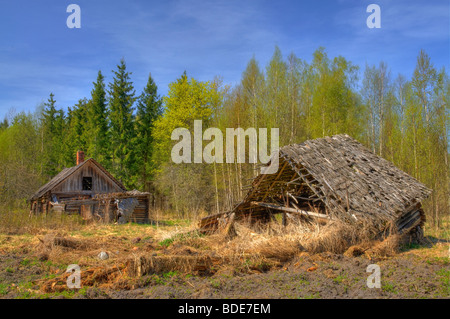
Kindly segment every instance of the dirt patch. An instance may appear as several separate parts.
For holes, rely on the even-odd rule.
[[[286,298],[411,298],[449,298],[443,277],[439,275],[443,268],[438,265],[433,265],[419,261],[411,255],[401,255],[391,259],[377,261],[381,268],[382,278],[382,288],[368,288],[366,282],[369,274],[366,272],[367,266],[374,262],[362,255],[356,258],[332,253],[324,253],[313,255],[304,255],[293,260],[280,269],[266,272],[257,272],[245,274],[235,272],[235,270],[224,269],[209,277],[188,277],[180,275],[155,283],[153,276],[141,278],[141,286],[129,291],[107,291],[108,295],[112,298],[222,298]],[[312,267],[316,268],[312,271],[307,271]]]

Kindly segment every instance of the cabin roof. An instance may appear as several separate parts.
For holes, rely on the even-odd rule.
[[[92,163],[99,169],[107,175],[107,177],[120,187],[122,189],[126,192],[126,189],[122,183],[116,179],[104,168],[96,161],[92,158],[89,158],[81,163],[69,168],[65,168],[48,182],[36,191],[29,200],[33,200],[41,197],[54,188],[89,162]]]

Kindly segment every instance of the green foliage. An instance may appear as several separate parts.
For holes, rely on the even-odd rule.
[[[139,155],[140,159],[138,163],[137,171],[139,176],[139,183],[140,187],[148,191],[152,190],[151,183],[154,179],[156,168],[152,155],[154,150],[153,144],[154,144],[153,134],[154,124],[157,119],[161,116],[163,111],[162,106],[162,101],[157,92],[157,86],[150,74],[147,84],[137,102],[136,131],[136,150]]]
[[[69,107],[66,122],[67,123],[66,127],[64,144],[65,148],[64,151],[65,159],[64,163],[67,168],[75,165],[76,152],[79,150],[83,151],[88,149],[90,134],[89,127],[87,119],[89,118],[88,105],[89,101],[86,99],[82,99],[72,108]]]
[[[123,58],[113,73],[114,77],[107,87],[100,70],[92,89],[90,99],[82,98],[65,113],[58,107],[53,93],[34,114],[20,113],[0,121],[0,202],[11,206],[24,205],[31,194],[65,167],[74,166],[77,149],[85,151],[87,157],[94,157],[129,188],[150,191],[158,196],[164,207],[176,212],[179,218],[195,218],[200,214],[229,210],[246,195],[242,190],[248,180],[258,173],[255,164],[174,164],[171,160],[172,141],[171,134],[175,128],[183,127],[192,132],[194,120],[203,120],[203,128],[216,127],[225,132],[225,128],[280,128],[280,146],[345,132],[434,190],[424,206],[428,221],[437,227],[442,227],[442,218],[450,212],[449,130],[450,126],[450,81],[446,70],[434,68],[429,56],[423,51],[419,52],[413,76],[409,80],[401,75],[392,78],[388,65],[382,61],[377,65],[366,65],[359,83],[359,68],[343,57],[329,57],[324,48],[316,49],[309,63],[292,53],[285,57],[277,46],[273,55],[266,67],[261,67],[254,56],[250,59],[239,83],[233,86],[223,86],[220,79],[216,77],[211,81],[199,81],[184,74],[169,85],[168,94],[160,98],[156,84],[150,74],[142,93],[137,96]]]
[[[311,67],[311,74],[314,84],[311,109],[309,111],[311,115],[310,122],[309,135],[313,138],[323,137],[343,133],[345,133],[357,138],[362,134],[362,128],[359,124],[360,110],[356,96],[356,92],[352,91],[352,85],[356,78],[357,67],[353,65],[342,57],[337,57],[331,62],[324,51],[321,49],[315,52],[313,61]]]
[[[5,130],[9,127],[9,122],[7,118],[5,117],[3,121],[1,122],[0,123],[0,131]]]
[[[108,128],[108,118],[107,101],[103,74],[99,70],[97,78],[97,81],[93,83],[94,87],[91,93],[91,99],[87,105],[87,128],[86,132],[88,133],[87,140],[87,146],[86,150],[89,155],[94,158],[108,168],[111,166],[110,161],[111,160],[110,153],[109,133]]]
[[[63,132],[65,124],[64,115],[64,111],[56,109],[56,102],[54,99],[54,95],[52,92],[49,99],[44,105],[44,109],[42,113],[42,145],[45,152],[43,152],[43,170],[44,176],[51,177],[57,174],[62,168],[62,149],[64,144],[62,143],[63,139]]]
[[[35,115],[23,113],[19,113],[14,118],[11,126],[4,130],[0,131],[0,202],[3,204],[19,205],[34,191],[39,188],[43,180],[44,170],[44,158],[36,159],[36,154],[39,154],[41,149],[41,137],[39,123]]]
[[[130,79],[131,73],[126,71],[126,65],[123,58],[117,67],[117,71],[113,71],[114,75],[113,82],[109,84],[109,103],[110,137],[114,144],[112,147],[112,165],[111,169],[113,174],[126,185],[133,187],[134,185],[133,177],[136,171],[136,161],[133,141],[135,141],[133,105],[136,99],[133,85]]]
[[[154,127],[153,136],[155,140],[155,158],[159,165],[169,161],[172,143],[171,138],[172,131],[177,128],[186,128],[193,132],[194,120],[202,120],[204,127],[208,125],[215,110],[220,105],[221,95],[211,82],[201,82],[191,78],[190,80],[184,72],[179,79],[169,84],[169,90],[168,95],[163,98],[165,108],[164,115],[154,122]]]
[[[202,120],[204,130],[210,125],[213,115],[220,106],[222,95],[215,82],[201,82],[189,77],[184,72],[179,79],[169,85],[168,95],[163,99],[165,108],[163,116],[157,119],[154,123],[153,137],[154,141],[154,152],[153,157],[158,169],[157,185],[164,194],[170,194],[170,202],[174,208],[184,216],[187,211],[196,213],[212,201],[210,189],[212,185],[211,168],[204,164],[174,164],[170,157],[172,147],[175,143],[171,139],[171,134],[175,128],[186,128],[193,132],[194,120]]]

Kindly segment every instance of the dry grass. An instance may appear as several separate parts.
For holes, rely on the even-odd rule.
[[[235,223],[234,227],[236,235],[232,238],[220,233],[215,234],[205,237],[199,236],[179,237],[173,241],[173,245],[168,249],[167,253],[175,254],[182,249],[195,248],[197,254],[206,254],[225,261],[228,266],[240,267],[246,265],[248,270],[268,270],[268,266],[277,267],[297,256],[302,252],[316,253],[325,252],[343,253],[350,247],[356,245],[367,247],[372,244],[369,231],[365,229],[359,230],[342,223],[336,223],[325,226],[315,225],[291,225],[284,227],[277,223],[273,222],[265,225],[251,225],[244,223]]]
[[[19,214],[18,216],[0,216],[0,251],[23,252],[27,251],[40,260],[47,260],[59,265],[78,264],[84,269],[83,285],[126,285],[128,279],[148,274],[163,274],[169,272],[187,273],[197,275],[211,275],[225,271],[245,273],[262,272],[282,267],[284,263],[291,261],[305,253],[314,254],[323,252],[344,253],[351,258],[364,254],[370,256],[389,256],[397,253],[402,241],[400,236],[393,235],[383,241],[374,241],[368,229],[358,229],[349,225],[337,222],[322,226],[317,224],[303,225],[305,224],[283,226],[279,223],[273,222],[263,225],[251,225],[247,223],[235,223],[232,237],[221,233],[205,236],[195,231],[197,224],[183,225],[175,225],[171,222],[161,227],[131,224],[119,225],[85,225],[69,216],[63,217],[34,217],[30,219]],[[40,282],[43,291],[49,292],[63,289],[66,275],[62,269],[57,278]],[[108,253],[110,259],[100,260],[97,256],[102,251]]]
[[[22,209],[18,209],[16,210],[0,210],[0,232],[8,235],[29,234],[36,234],[40,233],[44,230],[62,230],[67,231],[78,230],[83,227],[82,219],[78,215],[54,214],[35,216],[30,216],[26,210]]]
[[[164,255],[208,255],[232,262],[244,260],[257,263],[267,260],[286,262],[303,251],[314,253],[324,252],[343,253],[350,247],[357,245],[365,247],[373,245],[369,232],[365,229],[358,229],[346,224],[335,222],[325,226],[316,225],[290,225],[286,227],[274,222],[264,225],[251,225],[247,223],[235,223],[232,239],[219,233],[205,237],[195,233],[196,223],[186,226],[165,226],[161,227],[132,225],[84,225],[75,216],[29,217],[22,213],[1,214],[0,226],[2,233],[11,235],[30,234],[36,237],[32,239],[31,246],[40,258],[47,258],[54,261],[73,260],[83,264],[92,263],[101,251],[107,252],[115,262],[131,254],[145,254],[162,248]],[[393,239],[389,244],[380,245],[378,251],[395,250],[399,243]],[[147,244],[136,245],[131,241],[135,238],[146,239]]]

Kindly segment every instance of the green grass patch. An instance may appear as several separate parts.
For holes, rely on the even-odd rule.
[[[191,222],[190,220],[186,219],[167,219],[169,220],[165,220],[159,221],[166,226],[188,226]]]
[[[334,282],[340,284],[348,277],[344,274],[343,276],[343,274],[339,274],[338,276],[333,279]]]
[[[30,282],[24,281],[26,282],[22,282],[18,284],[18,286],[19,288],[30,289],[33,287],[33,283],[31,282]]]
[[[389,282],[387,283],[386,283],[382,286],[382,290],[386,292],[397,294],[397,289],[396,291],[395,285]]]
[[[14,299],[29,299],[34,295],[31,292],[27,291],[23,292],[22,292]]]
[[[172,238],[168,238],[166,239],[165,239],[157,244],[160,246],[163,247],[169,247],[172,243],[173,245],[174,239]]]
[[[40,263],[41,262],[37,259],[33,259],[25,258],[20,262],[21,265],[26,267],[30,266],[39,265]]]
[[[167,238],[159,242],[158,244],[163,247],[167,247],[174,243],[175,241],[180,242],[189,238],[202,237],[206,236],[205,235],[198,232],[190,232],[188,233],[184,233],[175,235],[169,238]]]
[[[426,261],[427,264],[433,265],[437,264],[438,265],[444,265],[442,266],[450,265],[450,258],[448,257],[431,257],[433,258],[428,258]]]
[[[8,290],[8,285],[3,283],[0,283],[0,295],[6,295],[8,293],[9,289]]]
[[[86,237],[91,237],[97,234],[91,231],[81,231],[80,234],[81,236]]]
[[[320,298],[320,294],[318,291],[317,293],[306,295],[302,298],[300,299],[318,299]]]
[[[8,267],[4,270],[9,273],[14,273],[15,271],[13,268],[9,267]]]
[[[222,285],[221,281],[216,279],[211,279],[209,280],[212,287],[216,289],[219,289]]]
[[[176,271],[169,271],[171,272],[163,273],[162,276],[164,278],[171,278],[177,276],[179,273]]]
[[[405,244],[400,247],[400,251],[404,252],[409,250],[418,249],[423,249],[430,248],[426,245],[414,243],[407,243],[409,244]]]
[[[444,269],[440,269],[437,273],[437,274],[440,278],[440,280],[442,283],[442,290],[445,295],[450,296],[450,270]]]

